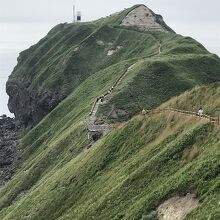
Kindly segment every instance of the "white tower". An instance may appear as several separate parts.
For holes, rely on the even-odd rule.
[[[73,5],[73,23],[75,23],[76,19],[75,9],[75,5]]]

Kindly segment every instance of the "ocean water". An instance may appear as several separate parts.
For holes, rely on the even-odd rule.
[[[41,38],[45,36],[50,29],[56,24],[54,23],[0,23],[0,115],[5,114],[12,116],[14,115],[9,112],[7,105],[8,101],[8,97],[6,93],[6,82],[13,69],[17,63],[17,58],[20,52],[28,48],[32,45],[38,42]]]
[[[19,50],[17,49],[3,48],[1,48],[0,53],[0,101],[0,115],[5,114],[12,116],[11,115],[9,112],[7,107],[8,97],[6,93],[6,82],[9,76],[17,62],[16,60],[19,53]]]

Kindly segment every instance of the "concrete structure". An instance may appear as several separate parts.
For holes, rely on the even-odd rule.
[[[73,23],[78,22],[80,22],[82,19],[82,15],[81,11],[77,11],[76,13],[76,8],[74,4],[73,7]]]
[[[82,16],[81,11],[77,11],[77,22],[80,22],[82,20]]]
[[[102,135],[106,135],[112,128],[113,126],[109,124],[105,123],[106,124],[96,124],[96,119],[97,119],[96,115],[98,111],[100,105],[105,104],[114,89],[118,87],[124,78],[128,73],[134,66],[136,64],[134,64],[130,66],[111,87],[107,92],[96,98],[96,100],[93,105],[88,118],[86,120],[86,127],[88,131],[88,139],[94,141],[94,142],[98,140]]]
[[[156,16],[150,9],[143,5],[141,5],[137,7],[129,13],[127,15],[123,20],[121,24],[121,26],[130,26],[136,27],[141,30],[144,31],[160,31],[164,32],[167,31],[162,25],[157,22],[157,18]],[[160,19],[162,20],[162,16]]]

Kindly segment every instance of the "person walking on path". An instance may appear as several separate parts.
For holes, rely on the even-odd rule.
[[[201,108],[199,108],[197,115],[201,117],[202,115],[203,117],[203,109]]]

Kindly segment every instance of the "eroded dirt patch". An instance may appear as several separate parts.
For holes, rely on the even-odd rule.
[[[159,206],[157,210],[158,214],[158,219],[161,220],[183,220],[186,216],[188,214],[194,209],[198,206],[199,203],[198,200],[194,194],[187,194],[187,195],[183,197],[177,196],[171,198],[167,200]]]

